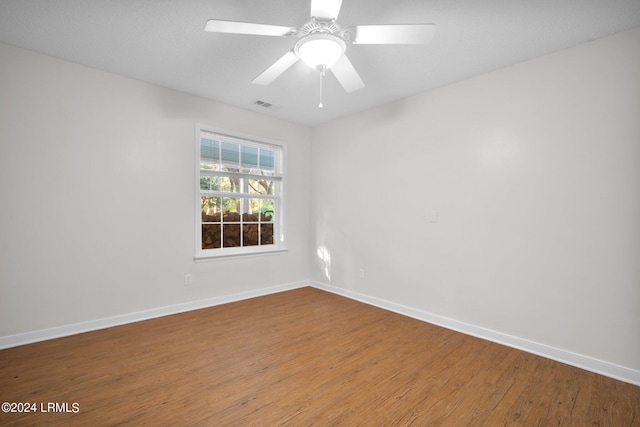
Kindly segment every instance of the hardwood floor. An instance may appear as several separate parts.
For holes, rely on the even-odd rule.
[[[36,403],[38,413],[0,413],[1,426],[44,425],[137,425],[273,426],[277,425],[450,426],[551,426],[640,426],[640,388],[537,356],[455,332],[309,287],[277,294],[0,351],[0,401]],[[42,412],[50,403],[71,412]]]

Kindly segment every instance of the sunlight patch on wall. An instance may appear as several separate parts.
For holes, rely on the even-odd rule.
[[[329,251],[326,247],[322,246],[317,249],[318,258],[323,262],[324,266],[324,274],[328,281],[331,282],[331,255]]]

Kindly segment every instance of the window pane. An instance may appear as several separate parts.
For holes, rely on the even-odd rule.
[[[223,222],[239,222],[240,220],[239,208],[240,208],[240,198],[230,198],[224,197],[226,198],[222,198],[223,204],[222,208],[223,212]]]
[[[223,247],[235,247],[240,246],[240,224],[231,224],[229,225],[223,225]]]
[[[220,224],[202,224],[202,249],[213,249],[221,247],[221,233]]]
[[[220,222],[220,215],[219,213],[222,205],[221,202],[221,198],[217,197],[201,197],[201,202],[202,222]],[[217,213],[217,220],[216,218]]]
[[[266,170],[273,171],[275,166],[275,154],[273,150],[260,149],[260,168]]]
[[[274,222],[275,218],[275,200],[271,199],[267,199],[265,200],[261,200],[261,210],[260,208],[261,216],[261,222]]]
[[[259,244],[259,233],[258,235],[259,225],[257,224],[243,224],[243,246],[254,246]]]
[[[250,179],[249,182],[249,193],[251,194],[274,195],[275,193],[274,181],[270,180],[266,180]]]
[[[221,176],[223,177],[215,177],[215,183],[213,190],[217,191],[230,192],[236,193],[241,191],[240,178],[235,178],[227,177]]]
[[[253,147],[249,146],[242,146],[242,167],[253,169],[258,169],[258,148]]]
[[[201,175],[200,180],[200,189],[204,191],[213,191],[236,192],[240,192],[240,179],[221,176],[211,176]]]
[[[212,177],[208,176],[200,176],[200,189],[203,190],[211,190],[211,185]]]
[[[240,147],[239,144],[224,142],[223,141],[221,145],[222,153],[222,164],[232,168],[238,168],[240,159],[239,151]]]
[[[201,138],[200,149],[201,163],[219,164],[220,160],[219,155],[220,146],[220,142],[216,140],[209,138],[203,137],[205,138]]]
[[[245,204],[244,208],[245,212],[243,215],[243,222],[259,222],[260,206],[260,199],[245,199]]]
[[[273,244],[274,240],[274,228],[273,224],[261,224],[260,227],[260,244],[263,245]]]

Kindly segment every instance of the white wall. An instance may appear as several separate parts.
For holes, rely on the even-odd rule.
[[[315,235],[312,239],[312,279],[335,287],[570,352],[640,371],[640,28],[520,64],[317,127],[312,132],[312,211]],[[330,266],[317,255],[319,247],[331,256]],[[429,222],[433,211],[437,211],[437,222]],[[359,268],[365,269],[365,279],[358,278]]]
[[[308,276],[309,218],[308,208],[310,129],[258,114],[0,44],[0,337],[83,322],[306,280]],[[288,143],[288,253],[237,260],[194,263],[194,167],[196,122]],[[182,277],[188,273],[193,274],[193,285],[185,288]]]

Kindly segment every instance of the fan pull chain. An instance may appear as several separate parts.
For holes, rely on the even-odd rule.
[[[322,96],[323,90],[323,78],[325,74],[326,68],[325,66],[320,66],[319,69],[320,73],[319,86],[319,103],[318,108],[321,109],[323,108]]]

